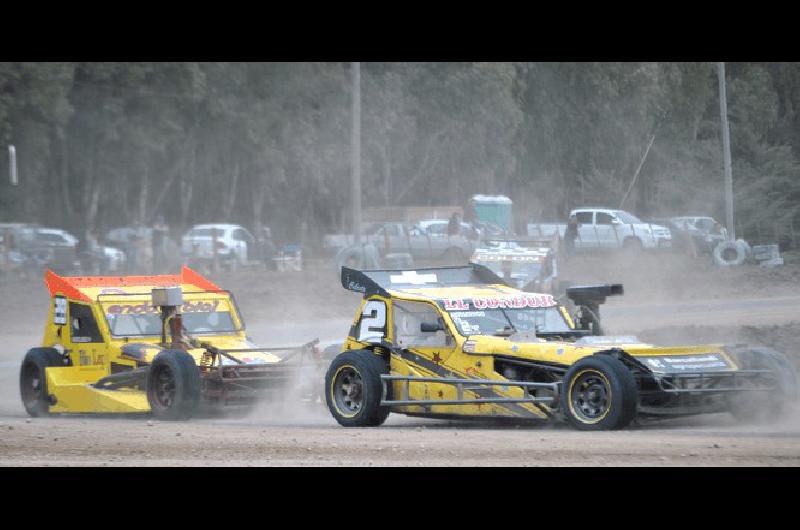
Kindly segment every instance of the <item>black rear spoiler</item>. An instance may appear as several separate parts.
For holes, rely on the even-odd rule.
[[[348,290],[360,293],[365,297],[371,296],[375,294],[388,297],[387,288],[400,289],[406,288],[437,287],[456,285],[478,285],[505,284],[504,280],[487,267],[479,264],[470,264],[465,266],[388,270],[366,270],[362,271],[345,267],[341,268],[341,282],[343,287]]]
[[[591,285],[568,287],[566,290],[567,297],[572,300],[577,305],[599,305],[605,303],[606,297],[611,296],[624,295],[623,284],[599,284]]]

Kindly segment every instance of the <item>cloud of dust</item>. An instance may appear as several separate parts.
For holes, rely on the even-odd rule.
[[[275,392],[271,392],[260,401],[248,414],[246,420],[268,425],[284,425],[327,426],[336,423],[327,408],[324,395],[324,375],[327,364],[322,366],[309,366],[300,367],[292,375],[282,390]]]

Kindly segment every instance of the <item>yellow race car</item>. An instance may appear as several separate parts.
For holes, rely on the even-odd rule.
[[[317,389],[325,368],[315,340],[298,347],[257,348],[248,339],[233,295],[187,267],[177,275],[134,276],[62,277],[48,270],[44,278],[52,299],[41,346],[28,351],[21,366],[20,387],[23,405],[30,415],[39,416],[54,413],[151,413],[162,419],[187,419],[201,409],[216,409],[231,405],[249,406],[269,392],[284,392],[290,384],[301,389],[297,396],[319,397]]]
[[[797,399],[797,378],[794,368],[782,354],[765,348],[727,349],[720,344],[685,347],[656,347],[631,337],[601,336],[599,308],[608,296],[623,294],[622,284],[570,287],[566,293],[578,309],[572,315],[550,294],[524,292],[508,286],[487,267],[475,263],[467,266],[410,270],[358,270],[342,268],[342,287],[363,294],[363,301],[340,353],[333,358],[325,377],[325,398],[331,414],[342,426],[378,426],[393,412],[424,417],[496,417],[564,420],[580,430],[620,429],[639,416],[683,415],[731,410],[739,418],[776,415],[786,403]]]

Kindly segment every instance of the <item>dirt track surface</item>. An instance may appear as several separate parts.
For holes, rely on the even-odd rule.
[[[278,424],[259,419],[210,420],[170,423],[143,419],[49,418],[39,419],[5,418],[0,426],[0,465],[69,466],[75,465],[110,466],[475,466],[800,466],[800,430],[796,422],[763,428],[735,426],[726,414],[680,421],[672,420],[612,432],[588,433],[547,425],[522,426],[412,419],[392,416],[384,427],[369,429],[344,429],[322,415],[317,422],[286,422]]]
[[[639,424],[618,432],[586,433],[551,424],[503,424],[425,420],[393,415],[378,429],[346,429],[338,426],[321,404],[301,409],[292,404],[272,405],[245,417],[198,418],[188,422],[168,423],[141,417],[61,417],[28,419],[21,405],[17,380],[20,361],[28,348],[39,344],[48,305],[47,291],[42,284],[0,279],[0,345],[0,466],[110,465],[123,466],[223,465],[228,466],[554,466],[800,466],[800,412],[794,411],[784,422],[767,426],[737,425],[727,413]],[[604,323],[611,333],[632,334],[656,343],[743,342],[772,346],[785,352],[797,367],[800,363],[800,266],[766,270],[755,267],[720,270],[703,263],[685,263],[656,258],[636,266],[607,259],[578,258],[562,269],[576,282],[624,282],[626,295],[603,306]],[[318,336],[324,344],[343,339],[360,298],[342,289],[335,271],[320,268],[309,274],[246,271],[234,277],[217,276],[216,281],[235,293],[253,339],[265,345],[299,343]]]

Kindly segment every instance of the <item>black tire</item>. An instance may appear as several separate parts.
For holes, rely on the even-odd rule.
[[[47,367],[62,367],[66,365],[64,358],[55,348],[32,348],[27,353],[23,361],[20,371],[20,393],[23,404],[28,414],[33,417],[37,417],[49,415],[50,397],[48,392],[45,371]]]
[[[767,392],[749,391],[733,395],[729,399],[730,411],[736,420],[743,423],[768,423],[776,421],[784,417],[787,410],[787,406],[796,403],[798,396],[798,390],[800,386],[795,368],[785,355],[771,348],[755,347],[738,349],[732,352],[738,361],[741,369],[764,370],[771,370],[774,374],[774,383],[777,389],[773,392]]]
[[[580,430],[612,430],[624,428],[633,420],[636,414],[638,398],[638,392],[634,376],[622,362],[609,355],[600,353],[579,360],[568,370],[563,380],[560,407],[568,423]]]
[[[747,255],[746,249],[744,246],[733,241],[723,241],[716,246],[713,250],[713,259],[715,264],[721,266],[737,266],[741,265],[745,262]]]
[[[148,372],[147,381],[147,398],[153,414],[158,418],[164,420],[184,420],[190,418],[196,410],[199,404],[201,389],[199,371],[193,357],[185,352],[177,350],[166,350],[159,353],[154,359]]]
[[[637,256],[643,253],[643,245],[642,241],[638,238],[634,237],[628,237],[623,242],[623,251],[626,255],[633,256]]]
[[[385,361],[376,354],[367,350],[354,350],[341,353],[334,358],[327,371],[325,378],[325,393],[328,409],[339,424],[346,427],[380,426],[389,415],[389,407],[379,406],[383,387],[380,375],[389,371]]]

